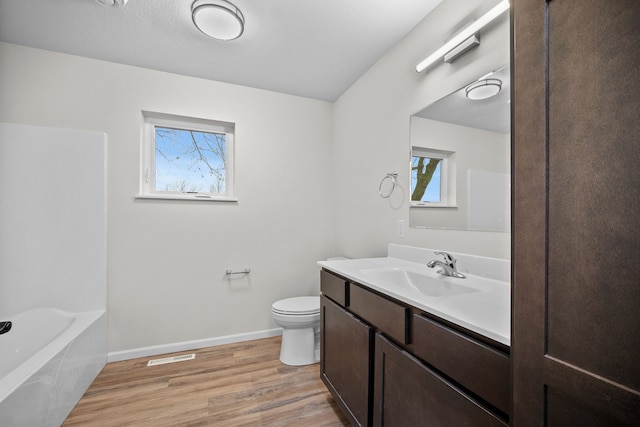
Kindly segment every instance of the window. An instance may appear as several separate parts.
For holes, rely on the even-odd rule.
[[[235,201],[233,183],[234,133],[236,126],[232,123],[184,117],[159,113],[143,112],[144,120],[143,143],[143,155],[140,197],[147,198]]]
[[[448,197],[448,181],[449,157],[454,153],[439,150],[435,150],[418,147],[412,147],[411,164],[411,206],[434,207],[451,206],[456,204]]]

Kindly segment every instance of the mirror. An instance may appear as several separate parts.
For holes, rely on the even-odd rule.
[[[410,227],[502,232],[510,232],[510,66],[506,65],[499,69],[485,74],[467,85],[428,106],[411,117],[411,129],[410,133],[412,158],[410,192],[411,197]]]

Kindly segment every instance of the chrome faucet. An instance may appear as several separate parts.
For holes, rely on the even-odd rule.
[[[437,266],[441,269],[435,272],[447,276],[459,278],[463,278],[467,277],[463,274],[458,272],[456,265],[457,260],[450,255],[449,253],[441,251],[436,251],[434,255],[442,255],[444,258],[444,262],[439,260],[432,260],[427,263],[427,267],[432,268]]]

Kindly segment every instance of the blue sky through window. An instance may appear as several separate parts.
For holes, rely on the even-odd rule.
[[[226,135],[221,133],[204,132],[155,126],[156,191],[204,192],[225,193],[225,181]]]

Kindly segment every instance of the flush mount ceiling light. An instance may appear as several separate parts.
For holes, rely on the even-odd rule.
[[[192,18],[195,26],[207,36],[220,40],[232,40],[241,36],[244,30],[244,17],[240,10],[234,5],[228,1],[224,0],[196,0],[192,5]]]
[[[466,88],[466,95],[468,99],[475,100],[481,100],[486,99],[492,97],[496,95],[501,91],[502,81],[498,79],[485,79],[473,83]]]
[[[103,5],[108,6],[121,7],[127,4],[128,0],[95,0],[99,3]]]
[[[480,18],[460,32],[440,48],[421,62],[416,67],[416,71],[421,72],[429,66],[476,33],[504,12],[509,9],[509,0],[504,0]]]

